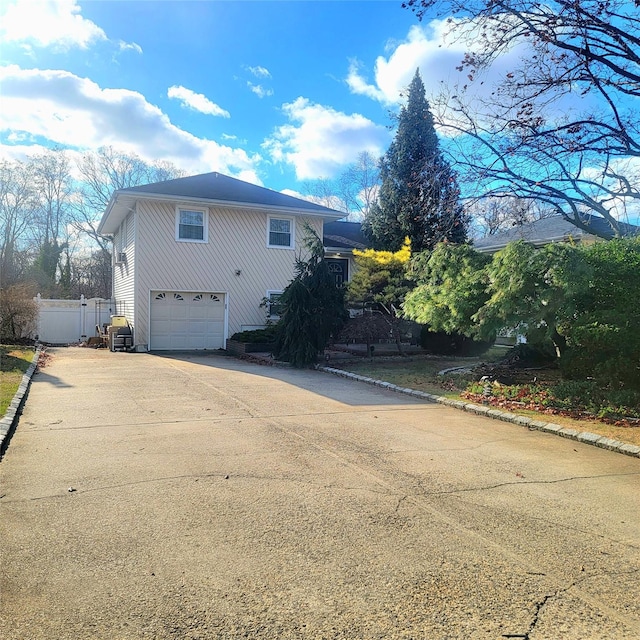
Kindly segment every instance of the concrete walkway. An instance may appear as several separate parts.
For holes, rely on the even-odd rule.
[[[164,357],[78,349],[54,349],[51,364],[35,376],[24,413],[0,467],[0,537],[2,541],[0,637],[9,639],[360,638],[452,638],[637,639],[640,635],[640,460],[319,372],[273,368],[216,356]]]

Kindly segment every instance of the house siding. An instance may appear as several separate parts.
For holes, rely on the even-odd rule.
[[[136,345],[148,344],[150,291],[182,291],[224,293],[228,307],[228,336],[241,330],[243,326],[264,325],[267,311],[259,305],[268,290],[283,290],[293,277],[296,257],[303,253],[304,223],[308,224],[322,237],[322,219],[295,215],[295,249],[267,248],[267,212],[238,208],[208,207],[208,243],[177,242],[175,238],[175,203],[140,200],[136,206],[137,237],[145,240],[137,245],[135,293],[136,297]]]
[[[119,253],[126,253],[126,261],[122,264],[114,264],[114,295],[117,305],[118,311],[125,314],[131,326],[135,328],[136,323],[134,298],[135,290],[136,244],[136,216],[134,211],[131,211],[120,226],[113,240],[114,261]]]

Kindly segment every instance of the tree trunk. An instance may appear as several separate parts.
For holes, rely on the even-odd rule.
[[[560,359],[567,350],[567,343],[565,337],[558,333],[557,328],[554,326],[552,329],[551,338],[555,348],[558,359]]]

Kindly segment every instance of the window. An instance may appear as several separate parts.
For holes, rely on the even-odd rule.
[[[176,240],[187,242],[207,242],[207,228],[208,216],[206,210],[177,208],[176,213]]]
[[[282,295],[282,291],[267,291],[267,303],[268,317],[275,319],[279,318],[281,314],[280,299]]]
[[[295,244],[294,233],[294,223],[292,218],[278,218],[269,216],[268,221],[268,246],[275,248],[294,248]]]

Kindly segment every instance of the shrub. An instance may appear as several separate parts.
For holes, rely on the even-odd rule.
[[[231,336],[231,340],[241,342],[254,344],[259,343],[271,343],[275,342],[277,331],[277,324],[273,324],[261,329],[238,332]]]
[[[565,329],[570,349],[561,363],[563,373],[566,377],[577,380],[593,378],[603,387],[614,389],[633,388],[640,391],[640,307],[637,302],[640,295],[640,241],[636,239],[623,239],[595,244],[582,249],[583,260],[590,267],[584,274],[584,279],[576,288],[575,305],[576,313]]]
[[[36,331],[39,311],[37,302],[33,299],[34,293],[32,287],[26,284],[16,284],[0,290],[0,341],[4,342],[15,343],[29,337]]]
[[[553,365],[557,364],[557,359],[553,345],[550,341],[546,342],[531,344],[527,343],[517,344],[509,350],[501,360],[501,364],[517,367],[540,367]]]
[[[431,331],[428,326],[424,326],[421,331],[420,338],[420,344],[422,348],[433,354],[442,355],[475,356],[480,355],[493,345],[493,341],[485,341],[475,340],[467,336],[458,333],[436,332]]]
[[[366,311],[362,314],[348,319],[335,340],[336,343],[343,343],[354,342],[367,344],[368,346],[381,340],[389,339],[392,334],[392,325],[390,320],[383,313]]]
[[[563,381],[553,386],[551,390],[554,398],[568,406],[575,408],[582,408],[601,417],[617,418],[625,416],[640,417],[640,392],[632,389],[618,389],[604,388],[594,380],[586,381]]]

